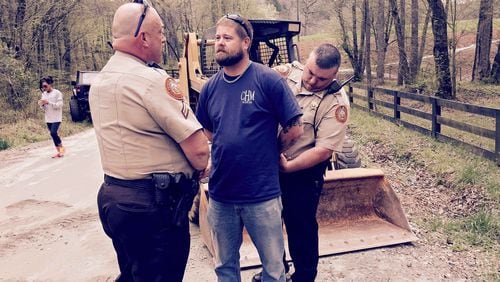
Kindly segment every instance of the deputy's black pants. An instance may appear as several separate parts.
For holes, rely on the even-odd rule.
[[[321,173],[317,173],[311,170],[285,174],[280,174],[280,183],[282,194],[283,212],[283,216],[288,238],[288,246],[295,270],[292,276],[292,281],[297,282],[310,281],[314,281],[317,274],[317,268],[319,256],[318,245],[318,224],[316,220],[316,213],[323,184],[323,177]]]
[[[53,123],[46,123],[51,136],[54,144],[56,147],[61,145],[61,143],[62,143],[60,138],[58,135],[58,129],[60,125],[60,122],[55,122]]]
[[[117,281],[182,281],[188,256],[190,246],[189,223],[182,227],[175,227],[168,219],[169,211],[165,207],[156,205],[154,197],[154,188],[131,188],[104,183],[99,191],[98,200],[99,215],[105,232],[112,240],[116,252],[121,273]]]

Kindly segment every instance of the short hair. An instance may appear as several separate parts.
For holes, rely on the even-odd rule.
[[[238,14],[227,14],[220,18],[216,24],[216,27],[231,22],[231,26],[232,25],[236,27],[236,32],[241,39],[244,39],[245,37],[249,37],[251,41],[253,40],[253,36],[254,32],[251,24],[247,19],[243,17]]]
[[[337,48],[331,44],[325,43],[319,46],[313,50],[314,55],[315,53],[316,58],[315,62],[318,67],[322,69],[339,68],[341,61],[341,55]]]
[[[50,85],[52,85],[54,81],[53,80],[52,76],[45,76],[47,77],[42,77],[39,81],[39,87],[41,90],[43,82],[45,82]]]

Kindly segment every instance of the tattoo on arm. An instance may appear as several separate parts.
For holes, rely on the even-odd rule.
[[[302,121],[301,116],[297,116],[293,118],[285,125],[285,127],[283,129],[283,133],[287,134],[291,127],[296,126],[300,126],[302,125]]]

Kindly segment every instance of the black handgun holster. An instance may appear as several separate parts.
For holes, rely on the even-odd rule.
[[[191,208],[194,199],[198,191],[199,187],[198,182],[194,176],[193,179],[189,179],[182,173],[159,173],[157,174],[153,174],[153,181],[155,188],[155,196],[156,204],[162,206],[166,206],[169,210],[170,219],[173,224],[180,227],[186,225],[188,222],[188,213]]]

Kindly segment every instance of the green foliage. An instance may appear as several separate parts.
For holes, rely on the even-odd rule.
[[[500,224],[499,219],[489,212],[482,211],[478,213],[473,215],[468,218],[461,224],[462,229],[471,233],[468,237],[471,243],[478,245],[484,241],[496,241],[500,240]]]
[[[10,147],[9,143],[5,140],[0,138],[0,151],[3,150],[8,149]]]
[[[466,164],[464,168],[460,171],[458,176],[457,181],[460,184],[468,184],[472,185],[476,184],[478,180],[480,177],[480,173],[477,168],[478,167],[473,166],[470,164]]]
[[[31,80],[32,74],[28,71],[26,71],[21,61],[15,59],[6,51],[0,46],[0,65],[3,65],[0,69],[0,99],[6,102],[12,109],[19,110],[24,110],[30,103],[33,97],[30,95],[33,83],[32,78]]]
[[[439,232],[445,234],[453,245],[452,248],[455,251],[464,251],[470,246],[481,246],[487,249],[491,248],[497,244],[500,239],[500,222],[497,216],[496,216],[490,212],[481,211],[464,218],[454,219],[449,219],[441,217],[433,217],[424,222],[424,226],[432,232]]]

